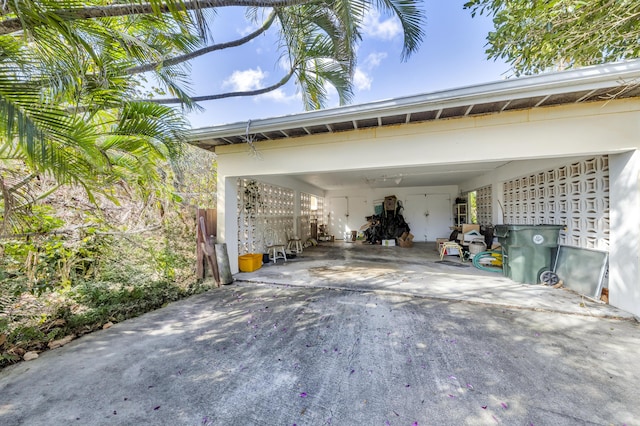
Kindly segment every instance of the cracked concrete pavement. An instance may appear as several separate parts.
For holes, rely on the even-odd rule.
[[[633,316],[566,291],[517,284],[496,275],[471,269],[429,263],[421,254],[414,261],[400,251],[378,253],[379,248],[345,248],[338,253],[333,247],[308,249],[301,258],[282,264],[266,266],[251,274],[238,274],[236,283],[190,298],[75,340],[62,348],[45,352],[39,358],[0,371],[0,424],[5,425],[388,425],[475,425],[496,424],[549,425],[639,425],[640,413],[637,386],[640,381],[640,329]]]

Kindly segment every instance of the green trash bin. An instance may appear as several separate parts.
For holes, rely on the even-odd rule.
[[[543,271],[551,269],[552,257],[553,252],[558,246],[559,231],[565,227],[562,225],[495,225],[494,234],[502,246],[503,258],[503,274],[516,282],[531,284],[536,284],[540,282],[540,275]]]

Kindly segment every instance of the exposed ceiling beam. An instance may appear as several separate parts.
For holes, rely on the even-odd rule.
[[[468,116],[475,105],[470,105],[466,110],[464,114],[465,117]]]
[[[583,102],[584,100],[592,96],[597,90],[595,89],[593,89],[583,96],[579,98],[576,102],[577,103]]]
[[[500,112],[504,112],[506,108],[510,105],[512,101],[510,100],[508,100],[503,106],[500,110]]]
[[[551,95],[546,95],[543,99],[536,103],[535,106],[536,107],[538,107],[548,100],[548,99],[550,96]]]
[[[622,91],[629,81],[640,80],[640,59],[611,64],[606,64],[552,73],[509,79],[471,86],[368,103],[361,105],[352,105],[264,119],[251,120],[249,124],[254,133],[268,133],[273,136],[280,130],[303,128],[308,135],[320,132],[320,128],[326,128],[330,133],[341,129],[331,127],[337,123],[352,122],[355,130],[359,128],[358,124],[375,120],[378,126],[383,126],[385,119],[405,115],[407,124],[417,114],[425,114],[425,120],[430,119],[427,113],[436,112],[435,119],[440,119],[445,109],[454,113],[449,118],[459,117],[470,114],[474,105],[488,105],[486,113],[499,113],[511,108],[542,106],[550,97],[560,97],[558,104],[579,102],[600,91],[609,91],[620,96],[640,96],[640,90]],[[206,142],[210,145],[221,145],[238,142],[246,133],[247,121],[205,128],[195,129],[190,133],[190,141]],[[528,103],[541,98],[543,99],[535,104]],[[295,132],[288,135],[295,136]]]

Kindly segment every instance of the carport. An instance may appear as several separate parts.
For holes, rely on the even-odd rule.
[[[345,291],[374,293],[380,295],[401,295],[443,301],[455,301],[476,305],[508,308],[594,317],[622,319],[633,319],[633,315],[606,304],[584,297],[569,289],[547,286],[516,283],[501,274],[477,269],[469,262],[460,262],[457,258],[441,260],[432,243],[416,243],[413,248],[403,250],[400,254],[393,248],[340,242],[309,248],[302,255],[287,262],[268,263],[254,272],[235,274],[237,284],[271,285],[312,289],[337,289]]]
[[[640,61],[631,61],[490,83],[352,106],[204,128],[193,131],[192,144],[215,151],[218,157],[218,239],[227,244],[232,273],[238,272],[237,255],[262,250],[260,222],[283,233],[290,231],[306,237],[311,223],[323,224],[339,239],[343,230],[358,229],[379,201],[388,195],[395,195],[404,202],[405,213],[417,242],[432,242],[449,234],[455,199],[470,192],[477,192],[477,220],[482,225],[555,223],[567,226],[561,237],[561,244],[609,251],[609,303],[627,311],[640,315],[640,225],[639,153],[640,89],[635,83],[640,76]],[[247,185],[259,186],[253,205],[246,208]]]

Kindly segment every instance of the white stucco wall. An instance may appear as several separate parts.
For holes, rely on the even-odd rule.
[[[611,304],[632,313],[640,317],[640,151],[635,151],[610,156],[610,193],[611,213],[610,250],[609,295]]]
[[[488,184],[494,185],[494,194],[500,194],[499,182],[544,168],[567,163],[568,159],[605,154],[617,159],[611,185],[612,241],[621,241],[622,229],[635,226],[636,234],[624,232],[625,238],[635,238],[636,243],[629,248],[637,254],[639,242],[637,213],[638,185],[628,185],[634,178],[638,160],[632,155],[627,161],[624,153],[640,149],[640,99],[626,99],[607,102],[569,105],[412,124],[325,134],[256,143],[261,158],[249,157],[246,145],[217,146],[219,189],[218,195],[219,235],[221,241],[227,241],[232,272],[237,272],[237,233],[235,176],[280,176],[290,174],[429,165],[439,165],[499,161],[513,161],[489,175],[479,177],[462,185],[461,190],[471,189]],[[639,260],[630,258],[627,250],[617,248],[611,251],[611,283],[621,293],[611,299],[613,304],[624,305],[626,310],[638,313],[640,303],[636,295],[639,277],[638,272],[614,271]],[[626,199],[631,198],[635,216],[622,211],[627,202],[619,201],[624,193]],[[367,196],[371,201],[384,195],[375,193]],[[494,206],[494,217],[500,217],[499,207]],[[621,219],[623,224],[613,223]],[[316,193],[307,188],[306,192]]]
[[[584,156],[593,154],[624,152],[636,148],[637,124],[640,118],[640,100],[623,100],[614,102],[544,108],[537,110],[511,112],[495,115],[478,116],[421,123],[325,134],[282,140],[260,142],[256,144],[261,158],[249,157],[247,145],[217,146],[216,151],[220,168],[235,176],[269,175],[410,166],[429,164],[451,164],[506,160],[524,160],[544,158]]]
[[[330,201],[335,198],[345,197],[350,199],[355,203],[365,200],[365,215],[373,215],[375,204],[379,204],[387,196],[395,195],[403,204],[404,208],[403,215],[408,224],[416,241],[434,241],[438,238],[445,237],[450,234],[449,226],[453,224],[452,207],[455,199],[459,192],[458,187],[454,185],[442,186],[401,187],[389,188],[363,188],[359,190],[335,190],[326,192],[325,198],[327,205],[331,205]],[[360,215],[354,218],[350,216],[351,229],[357,230],[365,222],[364,215]],[[412,201],[421,199],[421,201],[412,205]],[[437,223],[433,223],[433,219],[439,219]]]
[[[330,190],[325,192],[325,197],[346,196],[363,196],[367,198],[372,205],[374,201],[381,200],[390,195],[395,195],[398,199],[403,200],[407,195],[416,194],[449,194],[454,199],[458,194],[458,186],[454,185],[449,185],[447,186],[431,186],[409,187],[381,188],[363,188],[356,190],[352,189],[340,190]]]

